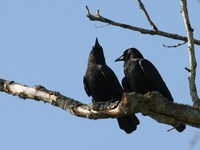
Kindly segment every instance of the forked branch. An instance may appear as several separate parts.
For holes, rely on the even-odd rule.
[[[128,25],[129,24],[119,23],[114,21],[106,18],[100,15],[100,11],[98,10],[97,9],[96,15],[92,15],[90,12],[89,8],[86,5],[87,13],[87,17],[92,21],[98,21],[102,22],[115,26],[123,28],[128,29],[142,33],[142,34],[157,35],[173,39],[178,40],[186,41],[187,43],[188,39],[188,38],[177,34],[169,33],[159,30],[151,30],[147,29],[134,26]],[[194,43],[198,45],[200,45],[200,40],[194,39]]]

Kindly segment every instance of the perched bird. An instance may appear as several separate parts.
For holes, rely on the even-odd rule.
[[[122,85],[126,93],[127,92],[136,92],[142,94],[144,94],[151,91],[156,91],[158,92],[168,99],[168,100],[173,102],[173,98],[170,92],[162,78],[158,71],[152,63],[143,57],[141,53],[136,49],[135,48],[132,48],[125,50],[122,56],[115,60],[116,61],[124,61],[124,72],[125,76],[122,80]],[[183,124],[178,124],[174,125],[173,125],[176,130],[180,132],[181,132],[187,127]]]
[[[93,46],[89,56],[87,69],[84,77],[83,80],[85,90],[88,96],[92,96],[93,100],[93,102],[103,102],[112,100],[113,101],[121,100],[123,92],[123,90],[115,74],[114,73],[106,64],[102,47],[100,45],[97,38],[96,37],[95,45]],[[135,115],[132,115],[128,116],[117,118],[119,126],[119,127],[127,133],[130,133],[136,130],[137,126],[139,123],[139,121]]]

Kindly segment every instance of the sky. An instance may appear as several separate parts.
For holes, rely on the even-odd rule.
[[[99,9],[101,15],[118,22],[121,22],[140,27],[151,29],[143,13],[140,9],[136,0],[116,1],[112,0],[109,2],[105,0],[97,1],[81,0],[83,1],[63,0],[7,0],[5,1],[0,1],[0,67],[1,69],[0,78],[13,81],[30,86],[38,85],[42,85],[50,90],[57,91],[64,95],[75,99],[87,104],[91,104],[91,98],[85,93],[82,80],[86,70],[88,56],[97,36],[104,51],[107,65],[111,67],[121,81],[124,75],[122,62],[115,63],[114,60],[122,55],[123,51],[131,47],[139,49],[145,58],[149,60],[156,66],[166,83],[177,103],[192,105],[191,99],[188,86],[188,73],[184,68],[189,66],[187,44],[173,49],[163,47],[163,44],[172,45],[183,42],[162,37],[146,35],[119,27],[107,26],[103,23],[99,22],[91,22],[86,16],[86,4],[90,8],[90,12],[93,14]],[[112,149],[158,149],[167,150],[171,149],[192,150],[197,150],[200,146],[200,139],[191,149],[190,144],[197,135],[200,135],[199,129],[188,126],[184,132],[179,133],[174,130],[168,132],[166,131],[172,127],[167,125],[158,123],[149,117],[137,114],[140,120],[140,124],[137,130],[133,133],[129,135],[119,129],[116,119],[91,120],[74,116],[59,108],[40,102],[27,99],[23,100],[11,95],[4,93],[0,93],[0,149],[7,150],[15,149],[25,150],[46,149],[50,150],[59,149],[59,150],[70,149],[78,150],[81,149],[93,150]],[[169,0],[170,1],[142,0],[153,21],[159,30],[182,35],[186,35],[185,29],[182,17],[180,13],[180,5],[179,1]],[[200,22],[197,14],[200,14],[200,3],[198,0],[188,1],[190,21],[195,32],[194,33],[195,38],[199,39],[200,31]],[[199,68],[197,68],[197,87],[200,91],[200,73]],[[200,55],[198,52],[199,46],[195,46],[196,51],[197,63],[200,64]]]

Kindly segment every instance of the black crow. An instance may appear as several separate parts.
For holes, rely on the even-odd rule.
[[[173,102],[173,98],[170,92],[162,78],[158,71],[152,63],[143,57],[141,53],[136,49],[135,48],[132,48],[125,50],[122,56],[115,60],[116,61],[124,61],[124,72],[125,76],[122,80],[122,85],[126,93],[127,92],[136,92],[142,94],[144,94],[151,91],[156,91],[158,92],[168,99],[168,100]],[[179,125],[174,125],[177,131],[181,132],[187,127],[183,124],[177,124]]]
[[[113,101],[121,100],[123,92],[123,90],[115,74],[106,64],[102,47],[100,45],[97,38],[96,37],[95,45],[93,46],[89,56],[87,69],[84,77],[83,80],[85,90],[88,96],[92,96],[93,100],[93,102],[103,102],[112,100]],[[135,115],[132,115],[128,116],[117,118],[119,126],[119,127],[127,133],[130,133],[136,130],[137,126],[139,123],[139,121]]]

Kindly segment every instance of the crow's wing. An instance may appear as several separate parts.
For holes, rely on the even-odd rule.
[[[84,76],[83,78],[84,88],[88,96],[91,96],[91,91],[90,93],[88,82],[86,77]]]
[[[104,65],[99,65],[99,68],[101,73],[108,84],[108,86],[112,89],[109,89],[113,91],[113,94],[114,92],[119,99],[120,97],[119,101],[120,100],[123,92],[123,90],[115,74],[108,66]]]
[[[125,92],[132,92],[131,89],[131,88],[128,82],[127,83],[127,78],[125,76],[122,80],[122,85]]]
[[[162,78],[158,71],[153,64],[149,61],[145,59],[141,59],[139,62],[141,68],[149,81],[155,89],[157,91],[160,93],[170,101],[173,101],[173,98],[170,92]]]

